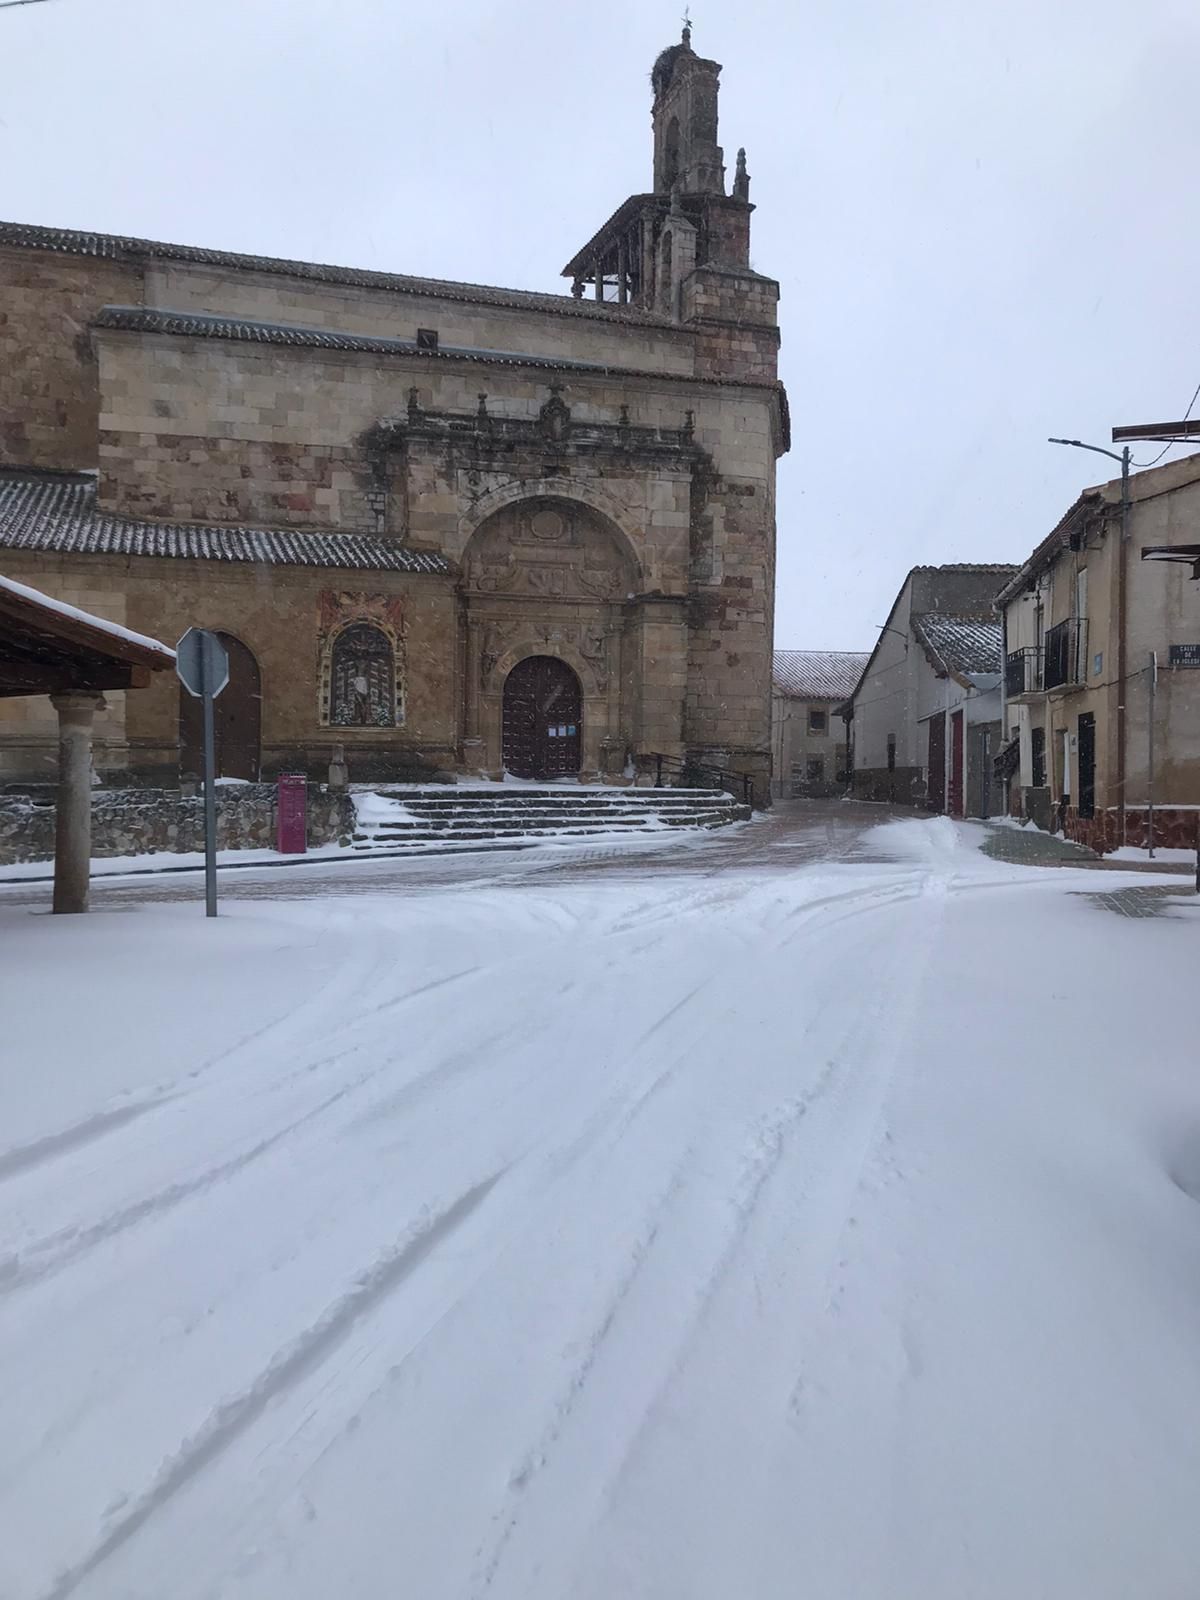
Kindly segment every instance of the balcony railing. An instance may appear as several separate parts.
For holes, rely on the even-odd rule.
[[[1006,654],[1005,681],[1006,695],[1010,698],[1039,691],[1042,687],[1042,653],[1037,647],[1024,647]]]
[[[1044,687],[1048,690],[1065,686],[1085,683],[1087,676],[1087,619],[1069,619],[1048,630],[1044,642]]]

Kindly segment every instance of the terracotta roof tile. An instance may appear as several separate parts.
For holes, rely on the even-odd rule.
[[[775,651],[773,657],[773,681],[775,688],[785,693],[813,699],[841,699],[853,693],[869,658],[869,652],[805,651]]]
[[[912,617],[914,631],[947,669],[966,674],[999,673],[1001,669],[1002,631],[1000,621],[926,613]]]
[[[267,528],[229,527],[141,520],[111,515],[95,508],[95,479],[87,475],[35,473],[0,469],[0,549],[26,549],[60,553],[158,557],[225,562],[442,574],[451,569],[441,554],[409,549],[392,540],[369,535]]]

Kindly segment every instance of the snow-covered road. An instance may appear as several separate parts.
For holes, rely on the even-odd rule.
[[[499,878],[464,868],[452,882],[230,901],[215,924],[190,905],[114,896],[89,918],[56,920],[0,898],[6,1059],[0,1088],[0,1594],[7,1600],[395,1600],[769,1600],[1194,1599],[1200,1553],[1200,1087],[1193,1015],[1200,927],[1186,904],[1158,918],[1119,918],[1086,897],[1120,875],[1007,867],[979,855],[977,830],[940,820],[895,822],[848,842],[774,832],[685,860]]]

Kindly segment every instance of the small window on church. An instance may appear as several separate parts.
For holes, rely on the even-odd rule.
[[[425,328],[417,328],[416,342],[418,350],[438,351],[439,346],[439,334],[437,330]]]
[[[390,641],[382,631],[367,624],[357,624],[345,629],[334,642],[331,667],[329,722],[335,726],[385,727],[395,725],[395,676],[393,652]]]

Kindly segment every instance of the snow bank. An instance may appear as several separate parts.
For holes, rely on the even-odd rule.
[[[1120,861],[1134,861],[1142,863],[1158,862],[1163,863],[1195,863],[1197,854],[1196,849],[1156,847],[1152,858],[1147,849],[1128,846],[1107,852],[1105,859]]]
[[[92,880],[121,875],[191,870],[205,867],[204,852],[182,852],[160,851],[130,855],[92,858],[90,875]],[[350,854],[348,847],[331,844],[311,848],[301,856],[285,856],[273,849],[266,848],[217,850],[217,867],[231,868],[243,866],[344,859]],[[46,881],[53,878],[53,861],[42,861],[0,865],[0,881]]]

